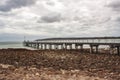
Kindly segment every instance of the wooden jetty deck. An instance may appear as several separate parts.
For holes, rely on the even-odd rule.
[[[40,39],[33,41],[25,41],[23,42],[24,46],[31,47],[38,49],[69,49],[67,48],[72,49],[78,49],[82,50],[84,48],[83,45],[89,45],[90,49],[90,53],[98,53],[99,49],[99,46],[102,45],[106,45],[110,47],[110,51],[112,54],[114,48],[115,49],[117,50],[117,54],[120,55],[120,37],[84,37],[80,38],[52,38]],[[73,46],[74,44],[74,48]],[[95,48],[95,52],[94,50]]]

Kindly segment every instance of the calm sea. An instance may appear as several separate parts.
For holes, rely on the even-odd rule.
[[[0,49],[15,48],[24,48],[31,49],[22,45],[24,44],[21,42],[0,42]]]
[[[35,50],[32,48],[23,46],[23,43],[21,42],[0,42],[0,49],[15,48],[23,48]],[[88,45],[84,45],[84,48],[89,48],[89,46]],[[101,48],[105,48],[106,46],[100,46]],[[73,47],[74,47],[74,46],[73,45]],[[107,46],[107,47],[108,47],[109,46]]]

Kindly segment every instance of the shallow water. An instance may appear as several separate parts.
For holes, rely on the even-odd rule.
[[[21,48],[32,49],[24,46],[23,47],[23,43],[21,42],[0,42],[0,49],[15,48]]]

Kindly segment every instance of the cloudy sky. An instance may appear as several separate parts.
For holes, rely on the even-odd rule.
[[[26,39],[33,39],[51,37],[80,37],[85,36],[83,37],[92,36],[119,36],[120,32],[120,0],[1,0],[0,3],[0,41],[9,40],[23,40],[23,37],[26,36]]]

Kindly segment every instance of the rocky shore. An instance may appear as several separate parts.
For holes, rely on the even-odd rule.
[[[0,52],[0,80],[120,80],[120,56],[107,54],[91,54],[86,51],[88,50],[85,50],[82,52],[78,50],[36,50],[18,49],[1,49]]]

